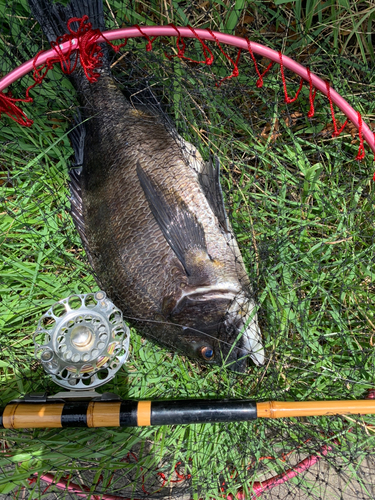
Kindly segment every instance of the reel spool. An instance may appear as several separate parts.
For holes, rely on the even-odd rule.
[[[46,372],[50,374],[55,383],[66,389],[77,390],[91,390],[104,384],[112,379],[128,357],[130,332],[123,320],[122,312],[107,298],[104,291],[94,293],[72,295],[55,303],[39,320],[37,329],[34,334],[35,356],[42,364]]]

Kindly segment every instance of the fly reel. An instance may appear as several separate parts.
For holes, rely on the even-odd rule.
[[[35,356],[42,364],[46,372],[50,374],[55,383],[67,389],[78,390],[91,390],[106,383],[113,378],[128,357],[130,332],[123,320],[122,312],[107,298],[105,292],[101,291],[94,293],[72,295],[55,303],[39,320],[37,329],[34,334]]]

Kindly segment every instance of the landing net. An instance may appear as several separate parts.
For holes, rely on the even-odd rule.
[[[218,366],[208,367],[160,346],[132,329],[130,359],[103,391],[113,392],[124,398],[145,399],[212,397],[264,400],[364,399],[374,385],[374,239],[373,154],[363,138],[363,123],[373,130],[375,86],[367,24],[360,25],[361,37],[343,33],[333,35],[326,10],[302,11],[305,31],[296,22],[297,11],[267,3],[175,2],[129,2],[105,1],[106,29],[169,23],[236,34],[282,53],[281,59],[270,67],[270,59],[233,47],[196,38],[180,40],[175,37],[133,37],[116,53],[110,49],[111,65],[116,82],[134,104],[141,102],[140,90],[185,140],[195,145],[205,160],[216,154],[220,159],[225,205],[253,287],[266,356],[263,367],[251,363],[243,375]],[[0,489],[5,498],[161,498],[338,498],[374,498],[374,417],[318,417],[248,423],[196,425],[153,428],[2,431]],[[33,103],[13,102],[26,114],[9,118],[1,107],[0,187],[1,191],[0,352],[0,406],[25,393],[59,390],[34,358],[33,335],[39,319],[54,302],[73,294],[99,291],[70,213],[68,170],[74,158],[68,134],[78,106],[74,88],[56,63],[41,83],[30,90]],[[2,77],[49,46],[25,1],[0,0],[0,69]],[[301,87],[299,76],[279,64],[285,55],[300,63],[327,83],[326,90],[334,89],[356,110],[358,122],[356,126],[320,91],[307,80]],[[26,89],[35,83],[31,72],[11,84],[12,98],[24,99]],[[16,120],[33,120],[32,126],[21,126]]]

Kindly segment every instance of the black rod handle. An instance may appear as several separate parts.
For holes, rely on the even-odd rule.
[[[257,411],[256,402],[245,400],[177,400],[175,401],[156,401],[151,403],[151,425],[163,425],[184,424],[201,423],[224,422],[245,421],[257,419]]]

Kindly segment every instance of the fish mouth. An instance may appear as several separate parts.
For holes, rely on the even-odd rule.
[[[242,331],[242,345],[238,353],[238,357],[244,359],[249,356],[256,365],[259,366],[263,365],[265,361],[265,355],[260,328],[259,328],[256,310],[256,306],[254,302],[242,292],[236,296],[236,301],[233,301],[231,306],[228,311],[228,316],[225,322],[228,328],[229,328],[231,324],[236,326],[238,331]]]
[[[260,331],[256,323],[251,323],[244,332],[242,337],[243,341],[243,346],[242,350],[244,355],[250,357],[254,363],[258,366],[262,366],[265,361],[265,355],[264,348],[261,341],[261,336]]]

